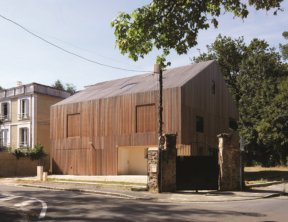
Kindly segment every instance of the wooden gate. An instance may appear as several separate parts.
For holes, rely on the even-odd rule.
[[[199,156],[176,156],[176,189],[179,190],[218,190],[219,167],[218,162],[218,149],[209,147],[208,150],[207,155]],[[203,144],[200,145],[203,147]]]

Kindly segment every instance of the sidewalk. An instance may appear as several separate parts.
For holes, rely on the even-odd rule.
[[[23,182],[19,183],[12,182],[13,185],[46,189],[80,192],[90,193],[128,198],[142,200],[148,200],[168,202],[218,202],[237,201],[252,200],[265,198],[278,196],[282,194],[284,189],[284,184],[273,185],[266,187],[262,187],[252,188],[247,191],[238,192],[230,191],[223,192],[219,191],[200,191],[197,193],[192,191],[188,192],[166,193],[152,194],[146,191],[131,191],[131,185],[127,186],[120,185],[116,186],[111,186],[104,184],[97,184],[78,182],[58,182],[54,181],[44,182],[36,182],[36,181],[32,184]],[[288,185],[286,185],[286,190],[288,190]]]

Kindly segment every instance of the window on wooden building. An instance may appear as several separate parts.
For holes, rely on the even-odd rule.
[[[236,120],[229,118],[229,129],[232,130],[237,131],[238,129],[238,124]]]
[[[196,117],[196,132],[202,132],[203,134],[204,130],[204,121],[203,117],[197,116]]]
[[[132,84],[125,85],[125,86],[120,89],[125,89],[130,88],[135,85],[136,85],[136,83],[132,83]]]
[[[212,90],[212,94],[215,94],[215,82],[213,80],[211,85],[212,89],[211,87]]]
[[[67,137],[80,137],[80,114],[71,114],[67,116]]]
[[[136,133],[151,132],[156,132],[156,118],[157,112],[156,114],[155,104],[148,104],[150,105],[146,105],[136,106]]]

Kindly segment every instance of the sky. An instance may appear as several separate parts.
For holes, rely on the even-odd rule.
[[[125,69],[152,71],[158,55],[163,53],[155,49],[143,59],[135,62],[128,58],[127,54],[123,56],[115,45],[114,31],[110,26],[111,21],[116,17],[119,11],[130,13],[134,10],[150,3],[152,0],[61,0],[0,0],[0,15],[14,21],[48,41],[71,52],[96,62]],[[120,78],[141,74],[141,72],[123,71],[102,66],[87,61],[63,51],[39,39],[12,23],[0,17],[0,86],[6,88],[17,87],[17,81],[22,81],[22,85],[34,82],[46,85],[51,85],[58,79],[64,83],[73,83],[79,91],[85,86]],[[218,18],[219,24],[217,29],[211,26],[208,30],[200,30],[197,40],[199,45],[190,49],[188,53],[180,56],[173,50],[166,60],[172,62],[171,68],[187,65],[191,63],[190,58],[199,55],[198,47],[202,52],[206,51],[206,45],[211,44],[220,33],[224,36],[230,36],[234,39],[244,35],[246,45],[254,38],[265,39],[271,47],[278,47],[279,43],[286,44],[287,40],[282,37],[282,32],[288,31],[288,1],[284,1],[281,5],[285,12],[278,12],[277,16],[273,16],[273,11],[256,11],[253,7],[249,7],[249,17],[243,21],[238,18],[234,19],[232,14],[228,13]]]

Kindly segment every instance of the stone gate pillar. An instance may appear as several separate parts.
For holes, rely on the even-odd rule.
[[[159,193],[159,148],[157,147],[152,147],[148,149],[148,181],[147,188],[148,186],[148,191],[152,193]]]
[[[176,190],[176,162],[177,152],[176,145],[177,137],[177,133],[169,133],[164,135],[166,139],[166,144],[165,148],[161,151],[161,157],[160,157],[162,161],[161,166],[162,170],[162,178],[161,176],[162,182],[161,189],[159,189],[163,192],[175,192]]]
[[[176,163],[177,151],[176,147],[177,133],[164,134],[166,141],[164,148],[161,150],[157,147],[153,147],[148,149],[148,191],[152,193],[167,192],[176,192]]]
[[[235,191],[240,190],[240,147],[234,147],[233,144],[232,134],[224,133],[217,135],[219,142],[219,155],[218,160],[220,168],[219,183],[218,182],[219,185],[218,190],[223,191]],[[242,164],[242,176],[243,174],[242,185],[244,181],[244,164]]]

